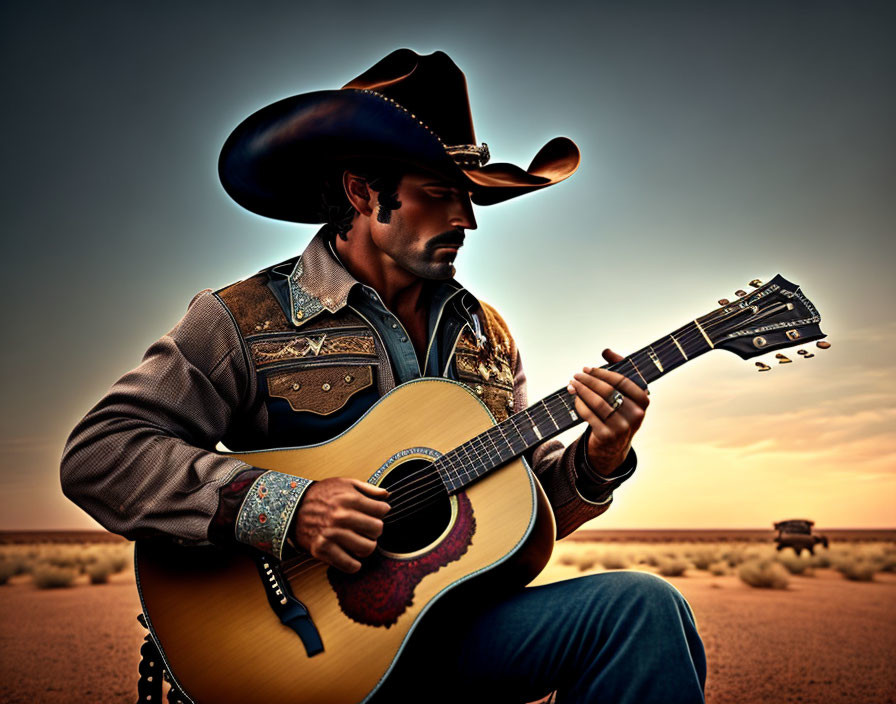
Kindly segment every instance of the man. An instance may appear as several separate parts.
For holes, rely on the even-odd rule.
[[[186,542],[250,545],[278,559],[301,550],[345,573],[356,573],[374,552],[390,509],[388,492],[365,482],[337,476],[314,482],[289,474],[266,471],[213,451],[219,442],[235,451],[326,442],[353,425],[383,395],[400,383],[425,376],[445,376],[470,386],[499,421],[527,407],[526,382],[518,351],[503,319],[454,281],[454,261],[469,231],[477,228],[471,202],[488,205],[558,183],[576,171],[580,154],[570,139],[556,138],[543,147],[527,170],[508,164],[488,164],[488,147],[476,145],[463,74],[445,54],[420,55],[399,49],[339,90],[298,95],[266,107],[245,120],[226,141],[219,164],[223,186],[238,203],[259,214],[290,221],[326,223],[302,255],[214,293],[205,290],[194,299],[184,319],[148,351],[142,365],[121,379],[74,430],[62,459],[64,492],[109,529],[131,538],[169,535]],[[679,594],[662,580],[641,574],[607,574],[506,594],[459,615],[433,609],[374,700],[402,701],[413,694],[429,700],[530,701],[557,689],[562,702],[701,702],[706,663],[690,610]],[[649,404],[646,392],[629,379],[605,369],[586,367],[569,382],[577,415],[588,423],[586,434],[566,448],[556,441],[543,442],[526,457],[551,501],[560,538],[607,509],[614,490],[636,467],[631,442]],[[433,691],[431,661],[451,677]],[[606,361],[622,359],[608,350]]]

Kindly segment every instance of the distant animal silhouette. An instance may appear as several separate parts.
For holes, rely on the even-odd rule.
[[[828,537],[821,535],[812,535],[813,521],[802,519],[789,519],[774,523],[774,528],[779,532],[774,541],[777,543],[776,550],[781,551],[788,547],[792,548],[798,557],[804,548],[813,556],[815,547],[820,542],[826,549],[828,546]]]

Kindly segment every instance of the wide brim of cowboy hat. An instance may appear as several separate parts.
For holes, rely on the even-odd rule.
[[[281,220],[305,223],[320,223],[324,221],[321,197],[324,179],[338,173],[340,168],[359,162],[385,161],[441,175],[449,180],[467,184],[473,203],[491,205],[555,184],[567,178],[577,169],[580,158],[579,150],[570,139],[557,137],[541,148],[526,171],[510,163],[496,163],[477,168],[462,168],[449,156],[439,138],[414,116],[373,92],[345,89],[319,91],[290,97],[272,104],[252,114],[238,126],[226,140],[219,159],[219,174],[225,190],[237,203],[257,214]]]

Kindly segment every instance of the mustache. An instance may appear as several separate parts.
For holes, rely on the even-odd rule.
[[[455,229],[437,235],[427,242],[426,249],[434,249],[441,246],[455,246],[459,247],[463,245],[465,238],[465,232]]]

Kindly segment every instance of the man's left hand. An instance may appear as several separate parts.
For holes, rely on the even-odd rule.
[[[589,464],[600,474],[609,475],[624,461],[630,449],[632,438],[642,424],[649,399],[647,392],[622,374],[595,367],[585,367],[581,373],[575,374],[567,389],[576,396],[575,405],[577,414],[590,425],[591,430],[586,451]],[[623,357],[607,348],[602,354],[605,360],[611,363],[622,361]]]

